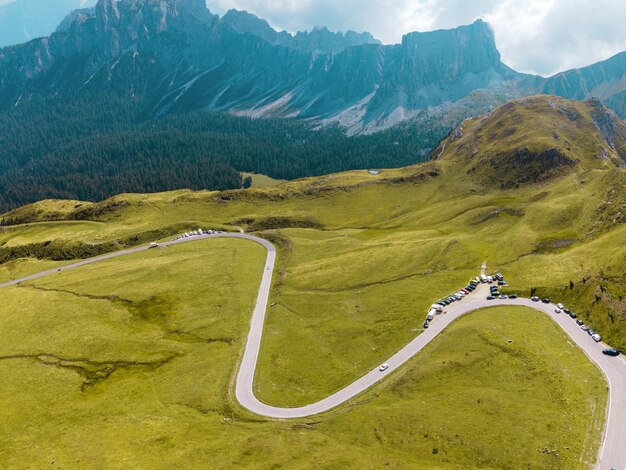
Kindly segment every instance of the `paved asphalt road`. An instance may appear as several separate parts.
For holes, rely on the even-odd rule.
[[[626,470],[626,362],[622,356],[616,358],[603,355],[602,350],[606,345],[597,343],[568,316],[562,313],[556,314],[554,305],[535,302],[528,299],[486,300],[488,289],[485,284],[461,301],[447,307],[444,314],[436,317],[431,326],[387,361],[389,368],[382,372],[377,368],[369,372],[356,381],[330,396],[316,403],[296,408],[282,408],[270,406],[259,401],[253,393],[253,384],[276,257],[276,251],[272,244],[260,238],[244,234],[225,233],[216,235],[205,235],[163,243],[159,246],[170,246],[204,239],[221,237],[244,239],[258,243],[266,248],[267,256],[257,300],[252,317],[248,339],[236,382],[236,396],[241,405],[255,413],[267,417],[284,419],[305,417],[325,412],[353,398],[394,372],[415,355],[455,320],[464,315],[482,308],[500,305],[525,306],[544,312],[554,320],[604,373],[610,386],[610,396],[608,408],[608,419],[597,469],[611,469]],[[17,284],[101,261],[148,250],[148,245],[70,264],[56,269],[45,271],[1,284],[0,288]]]

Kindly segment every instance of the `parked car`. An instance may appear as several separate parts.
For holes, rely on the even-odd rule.
[[[509,294],[509,299],[517,299],[517,295],[515,294],[511,294],[510,296]]]
[[[561,309],[557,308],[555,309],[555,313],[559,314],[561,313]]]
[[[597,333],[594,330],[588,329],[587,332],[590,336],[593,336]]]
[[[506,285],[506,282],[502,281],[498,281],[498,286],[502,286]]]
[[[570,312],[569,315],[572,319],[576,319],[577,318],[577,314],[573,312]]]
[[[550,303],[550,299],[548,298],[543,298],[541,301],[543,302],[541,303],[548,304]]]
[[[540,299],[538,298],[540,297],[534,296],[530,299],[535,302],[539,302]]]
[[[592,334],[592,338],[596,343],[597,341],[597,343],[601,341],[601,335],[600,335],[596,333],[593,336]]]
[[[385,363],[380,366],[379,371],[382,371],[380,372],[387,370],[389,367],[390,366],[386,363]]]
[[[620,351],[614,348],[608,348],[606,349],[602,350],[603,354],[610,356],[615,357],[620,355]]]
[[[581,328],[583,331],[588,331],[589,329],[589,327],[585,325],[582,325]]]
[[[489,296],[485,299],[490,300],[495,300],[495,297],[490,295],[491,296]]]
[[[430,321],[426,320],[423,325],[424,329],[428,329],[429,327],[429,322]]]
[[[557,308],[563,310],[564,307],[563,304],[559,303],[557,304]]]
[[[499,299],[504,300],[508,298],[508,296],[504,294],[501,294],[499,297]]]
[[[569,309],[565,308],[564,307],[563,312],[569,315],[571,313]]]
[[[579,319],[575,322],[580,326],[581,326],[585,323],[581,320]]]

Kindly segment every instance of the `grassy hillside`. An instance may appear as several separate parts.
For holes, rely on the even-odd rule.
[[[42,202],[4,215],[0,232],[0,280],[47,268],[72,257],[83,257],[172,235],[198,226],[253,231],[273,241],[281,250],[255,387],[260,398],[274,404],[297,405],[317,400],[342,387],[385,359],[418,334],[427,305],[464,284],[487,259],[490,269],[503,271],[515,292],[546,294],[569,305],[615,346],[626,347],[624,209],[626,202],[626,176],[622,166],[623,125],[595,103],[576,103],[548,97],[520,100],[483,118],[469,121],[442,143],[435,161],[407,168],[383,171],[379,176],[360,171],[295,181],[268,188],[218,193],[182,191],[148,195],[122,195],[97,204]],[[385,386],[374,393],[395,408],[394,414],[376,404],[337,412],[344,425],[321,421],[315,425],[240,424],[227,441],[252,450],[250,455],[235,457],[234,448],[218,440],[228,458],[219,464],[254,464],[259,455],[282,455],[276,463],[294,465],[311,461],[328,442],[341,443],[322,465],[334,468],[347,464],[338,455],[395,466],[410,456],[418,468],[441,466],[464,468],[463,460],[487,467],[579,468],[578,459],[598,442],[569,440],[568,449],[553,453],[548,440],[561,436],[549,410],[534,435],[512,436],[497,442],[526,455],[507,454],[487,437],[481,445],[462,431],[442,438],[446,425],[436,419],[428,431],[415,432],[419,411],[432,412],[447,423],[484,421],[491,412],[499,424],[503,417],[493,411],[515,405],[498,402],[488,413],[461,417],[454,412],[467,412],[460,402],[447,402],[445,413],[424,405],[432,402],[402,386]],[[231,258],[233,265],[221,263],[218,251],[203,246],[203,269],[219,269],[230,284],[219,287],[191,284],[188,298],[247,296],[253,289],[254,262]],[[575,377],[559,390],[573,390],[564,403],[575,403],[591,395],[590,412],[568,431],[584,436],[595,423],[593,408],[603,409],[604,390],[576,392]],[[94,271],[90,274],[73,273],[72,285],[96,296],[117,295],[107,279]],[[557,332],[534,320],[524,326],[503,325],[502,335],[522,329],[558,348]],[[506,360],[505,378],[482,371],[484,386],[497,390],[501,383],[523,386],[523,375],[515,375],[513,362]],[[68,293],[47,291],[47,303],[37,310],[62,318]],[[222,395],[224,405],[202,406],[217,422],[240,412],[230,397]],[[249,308],[230,306],[240,319],[228,338],[244,335]],[[530,356],[541,362],[535,379],[550,382],[539,346],[528,344]],[[278,429],[299,431],[279,433],[279,442],[270,445],[257,428],[261,426],[275,437]],[[525,406],[543,393],[539,385],[515,403]],[[17,305],[20,289],[2,292],[6,305]],[[46,335],[49,325],[33,321],[25,331]],[[188,432],[199,432],[197,411],[189,410]],[[520,421],[545,416],[532,407],[520,412]],[[126,280],[128,290],[149,279],[136,273]],[[145,412],[163,427],[171,419],[152,410]],[[287,449],[305,445],[304,461],[290,455]],[[170,436],[165,442],[154,442],[155,449],[182,445]],[[453,387],[457,369],[441,380],[441,387]],[[233,377],[238,347],[223,373]],[[538,440],[523,446],[505,444],[521,437]],[[40,281],[45,289],[60,289],[58,279]],[[152,333],[155,342],[167,336],[161,323]],[[463,341],[458,345],[464,352],[483,347]],[[153,306],[140,304],[139,315],[151,315]],[[118,315],[107,325],[123,331]],[[386,452],[382,456],[366,450],[373,444]],[[177,276],[164,267],[168,282],[175,283]],[[436,434],[447,443],[445,448],[431,441]],[[402,422],[395,413],[404,413],[412,418]],[[214,364],[206,354],[201,367]],[[540,440],[550,452],[536,450]],[[327,429],[330,435],[318,435],[318,427]],[[156,295],[167,287],[165,283],[155,288]],[[26,400],[44,399],[36,394]],[[545,398],[544,407],[555,403]],[[181,297],[174,304],[189,302]]]
[[[606,167],[624,166],[626,162],[626,125],[598,101],[574,102],[547,96],[539,96],[510,102],[487,115],[469,120],[456,129],[432,154],[436,158],[454,163],[461,171],[475,175],[476,179],[491,187],[514,188],[527,183],[537,183],[568,172],[575,167],[591,170]]]

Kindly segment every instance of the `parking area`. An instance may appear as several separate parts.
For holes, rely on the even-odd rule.
[[[465,287],[439,300],[429,308],[423,324],[424,329],[428,329],[433,321],[436,321],[438,315],[446,314],[448,307],[457,302],[461,302],[465,299],[471,298],[485,300],[498,304],[503,301],[510,305],[510,300],[515,300],[519,298],[515,293],[506,294],[500,290],[510,287],[501,273],[487,275],[483,273],[478,277],[472,278]],[[622,352],[602,342],[602,334],[590,327],[573,311],[560,302],[555,303],[550,299],[546,297],[533,296],[529,300],[537,303],[542,304],[555,314],[568,317],[593,341],[603,348],[602,353],[609,356],[619,356]],[[520,300],[528,300],[521,297]],[[488,291],[484,288],[488,286]]]

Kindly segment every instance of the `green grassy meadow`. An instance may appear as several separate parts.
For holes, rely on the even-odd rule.
[[[243,346],[260,272],[265,254],[253,243],[228,240],[211,240],[133,255],[49,277],[0,291],[3,307],[0,359],[0,416],[2,424],[0,458],[6,468],[231,468],[236,465],[251,468],[380,468],[585,468],[594,460],[602,430],[607,390],[601,374],[549,319],[529,309],[492,308],[461,319],[394,376],[345,406],[315,418],[283,422],[256,418],[238,406],[232,396],[232,383]],[[310,370],[306,386],[319,396],[324,375],[332,375],[332,365],[324,370]],[[316,350],[302,351],[301,363],[316,362]],[[277,343],[269,329],[269,344]],[[378,359],[386,357],[382,347]]]

